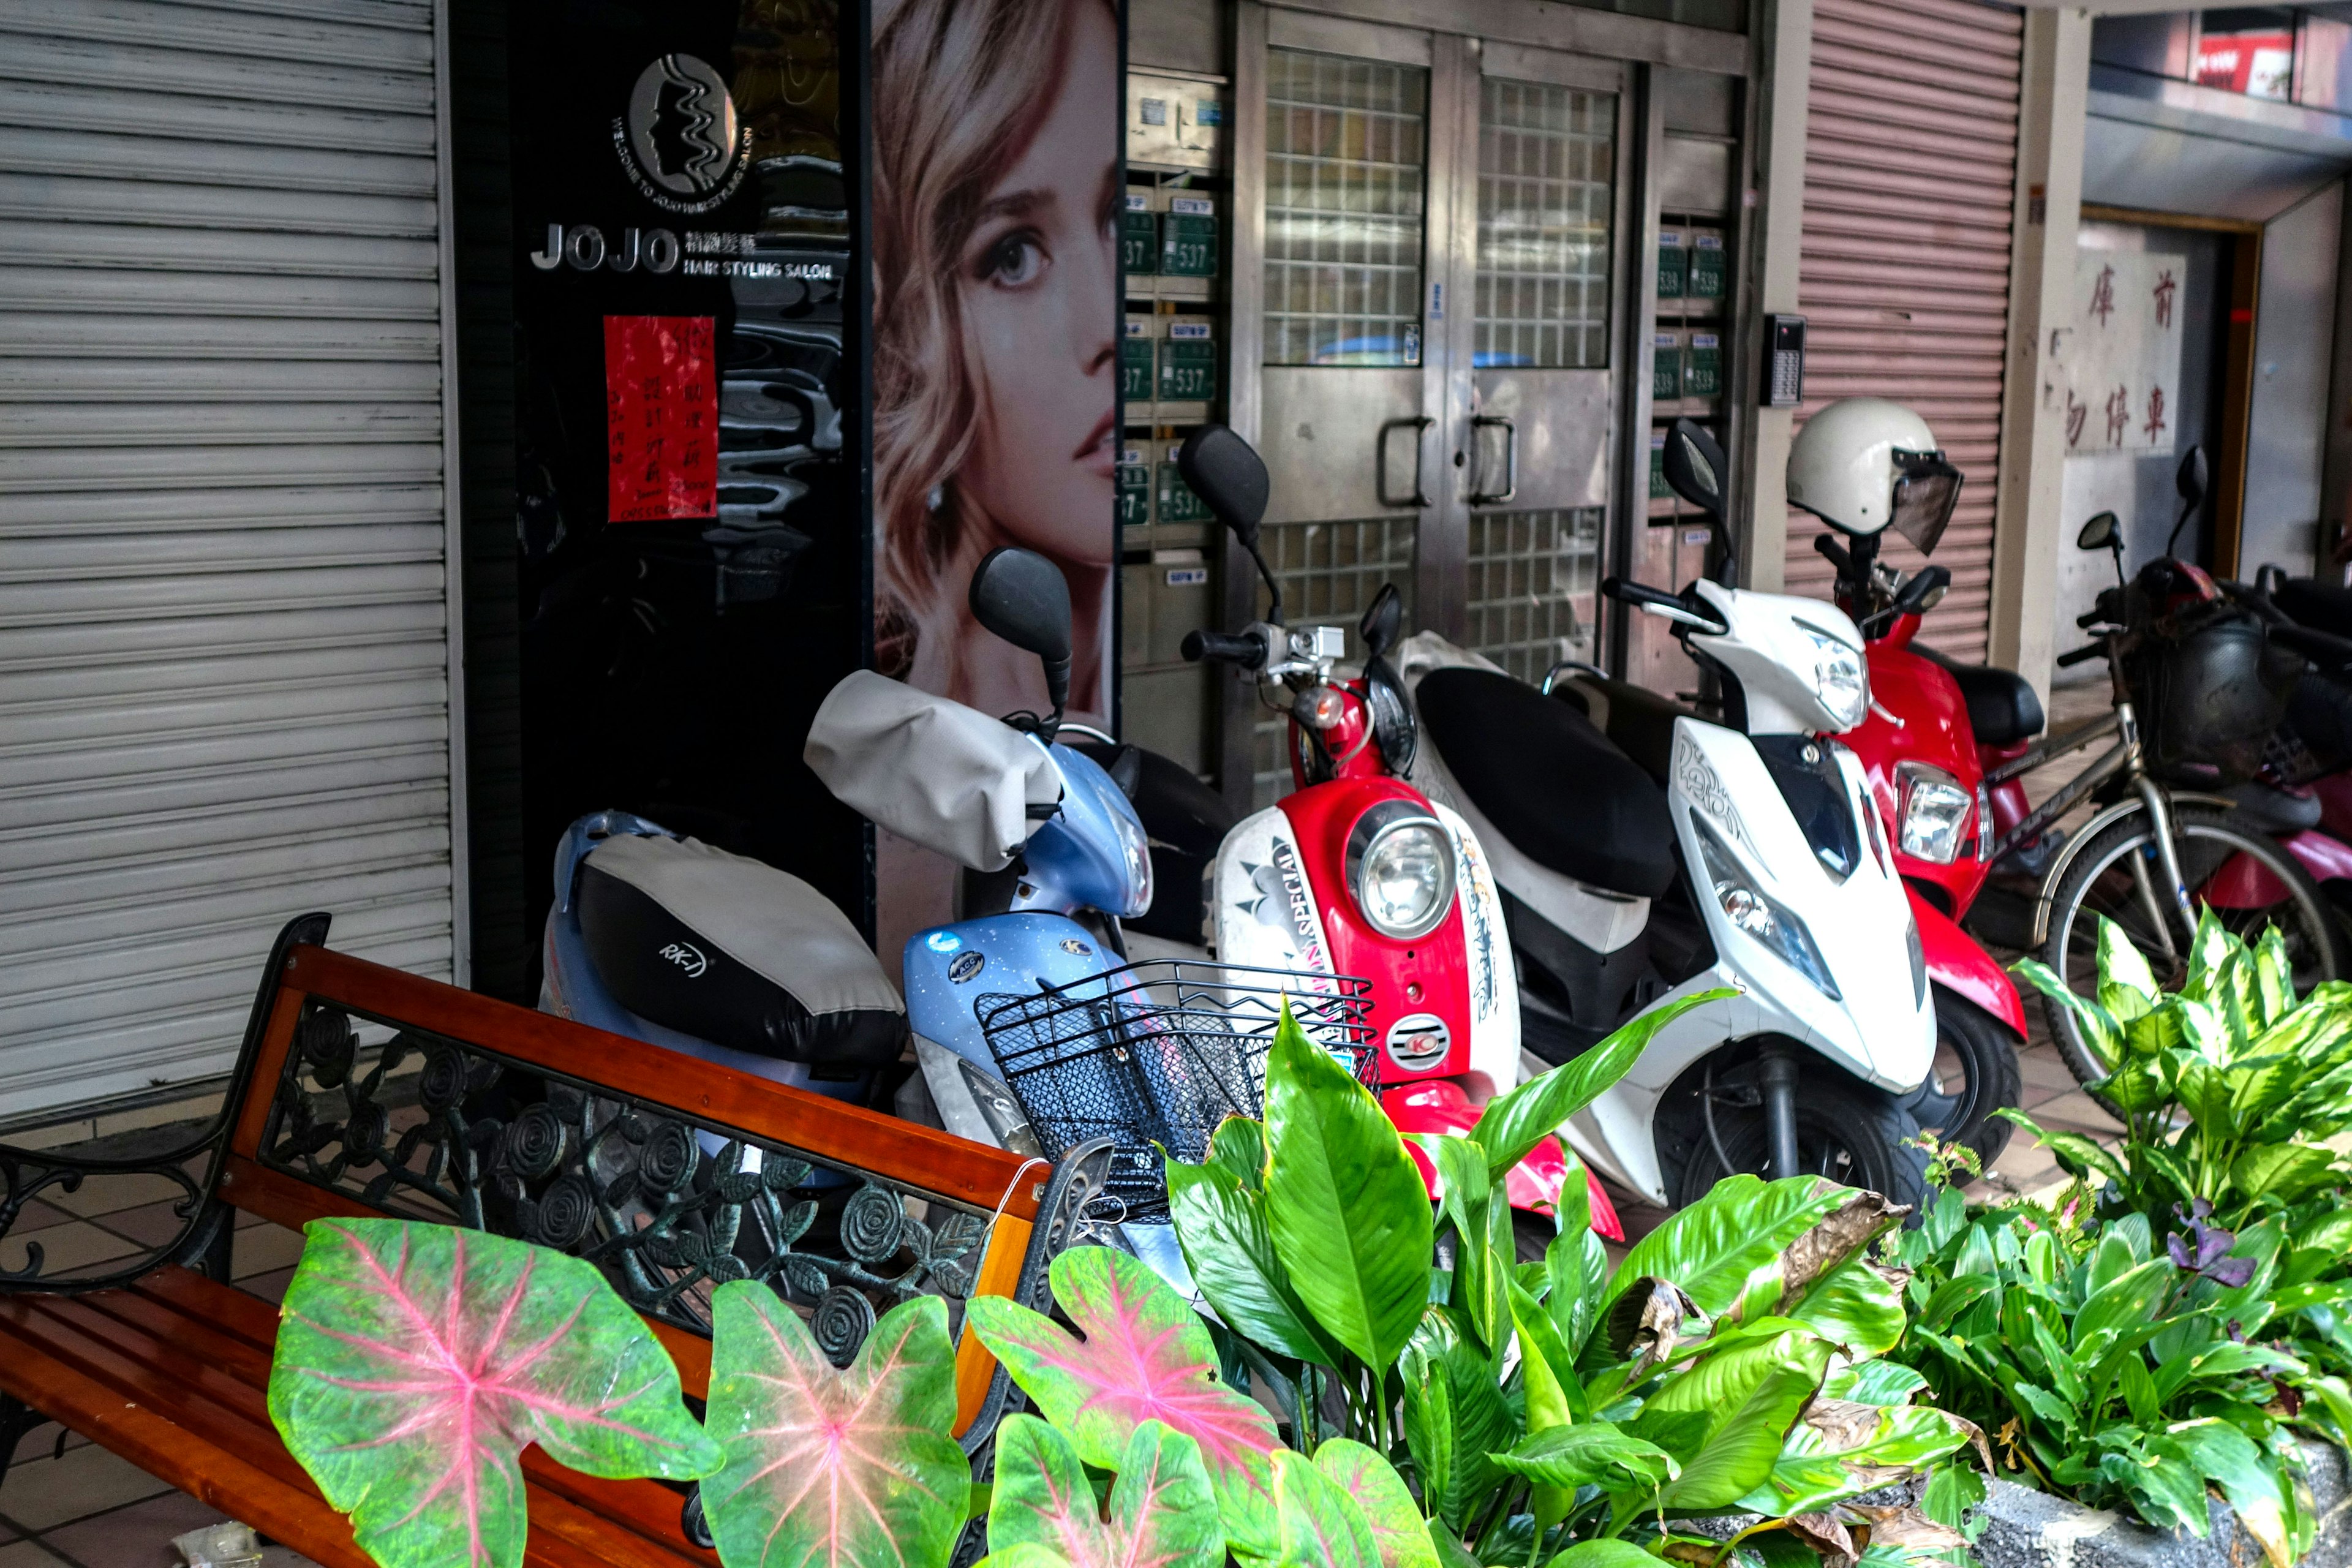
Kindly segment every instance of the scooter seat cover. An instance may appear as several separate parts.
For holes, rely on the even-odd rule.
[[[875,955],[845,916],[810,884],[772,867],[688,839],[619,835],[604,841],[582,861],[576,892],[582,934],[597,973],[618,1004],[646,1020],[732,1049],[814,1065],[865,1068],[898,1059],[908,1036],[904,1005]]]
[[[1937,658],[1934,659],[1950,673],[1960,689],[1974,737],[1980,745],[2006,745],[2032,738],[2042,731],[2045,722],[2043,709],[2032,684],[2014,671],[1990,666],[1966,665]]]
[[[1664,795],[1649,776],[1581,713],[1509,676],[1469,667],[1434,669],[1421,679],[1416,696],[1424,731],[1473,805],[1517,849],[1539,865],[1582,882],[1623,894],[1655,898],[1665,891],[1674,879],[1673,829]]]
[[[803,750],[804,760],[835,797],[890,832],[977,871],[992,872],[1007,867],[1038,824],[1028,808],[1051,806],[1061,799],[1061,775],[1045,747],[991,715],[872,671],[854,671],[830,691],[814,719]]]

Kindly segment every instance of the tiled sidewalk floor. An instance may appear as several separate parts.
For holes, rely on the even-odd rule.
[[[180,1568],[173,1539],[226,1517],[100,1447],[52,1424],[27,1435],[0,1485],[0,1568]],[[35,1200],[0,1247],[0,1268],[25,1268],[28,1241],[43,1246],[46,1268],[100,1263],[169,1241],[181,1226],[170,1208],[180,1189],[162,1177],[116,1176],[89,1183],[80,1193]],[[300,1235],[241,1214],[233,1252],[233,1273],[239,1286],[274,1302],[281,1295],[301,1249]],[[271,1547],[264,1557],[268,1568],[300,1568],[310,1561],[283,1547]]]

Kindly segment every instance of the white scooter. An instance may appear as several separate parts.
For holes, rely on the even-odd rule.
[[[1654,1202],[1679,1207],[1728,1173],[1819,1173],[1916,1205],[1924,1195],[1924,1160],[1906,1101],[1931,1069],[1937,1035],[1921,941],[1855,755],[1829,737],[1859,725],[1870,709],[1863,637],[1845,614],[1825,603],[1695,582],[1677,595],[1611,578],[1604,594],[1670,621],[1690,656],[1721,683],[1725,724],[1679,714],[1666,731],[1656,698],[1583,667],[1576,682],[1541,690],[1426,634],[1400,650],[1424,737],[1408,776],[1426,795],[1458,811],[1489,852],[1519,971],[1523,1037],[1538,1068],[1570,1058],[1652,1005],[1715,986],[1737,986],[1741,995],[1686,1013],[1662,1030],[1630,1073],[1570,1123],[1568,1140],[1590,1164]],[[1688,501],[1720,518],[1722,452],[1686,421],[1668,439],[1666,477]],[[1672,747],[1664,792],[1611,736],[1639,740],[1645,721]]]

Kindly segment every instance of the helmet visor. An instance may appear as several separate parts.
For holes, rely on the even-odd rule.
[[[1962,483],[1962,474],[1943,459],[1941,452],[1906,452],[1898,449],[1892,454],[1897,473],[1893,490],[1890,522],[1893,529],[1925,554],[1932,553],[1950,521]]]

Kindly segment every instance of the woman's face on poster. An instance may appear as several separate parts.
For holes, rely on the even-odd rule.
[[[1119,287],[1117,254],[1118,169],[1110,151],[1118,123],[1117,35],[1108,6],[1083,2],[1071,7],[1064,70],[1027,149],[987,193],[961,258],[960,286],[984,400],[982,428],[958,485],[1016,542],[1073,562],[1108,562],[1113,551],[1117,329]]]

